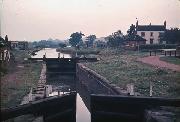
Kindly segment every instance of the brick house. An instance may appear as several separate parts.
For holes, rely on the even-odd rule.
[[[133,35],[131,36],[127,38],[126,37],[125,46],[126,49],[136,50],[137,46],[146,44],[146,42],[147,40],[138,35]]]

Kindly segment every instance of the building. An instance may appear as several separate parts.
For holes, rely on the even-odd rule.
[[[10,42],[11,44],[11,49],[16,49],[23,50],[27,50],[28,48],[28,42],[24,41],[12,41]]]
[[[108,41],[106,37],[99,37],[101,38],[96,38],[94,42],[93,47],[102,48],[108,47],[107,46],[107,41]]]
[[[128,37],[125,42],[125,49],[136,50],[139,45],[143,45],[147,43],[146,42],[147,40],[138,35],[133,35],[129,37]]]
[[[160,40],[160,36],[164,34],[162,33],[165,33],[166,29],[166,22],[165,20],[164,25],[151,25],[151,23],[148,25],[139,25],[137,20],[136,27],[136,31],[137,35],[138,35],[147,40],[146,43],[147,44],[159,44],[161,43]],[[165,43],[165,42],[161,42],[163,43]]]

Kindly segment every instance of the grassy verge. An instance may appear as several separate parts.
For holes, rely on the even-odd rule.
[[[180,65],[180,58],[172,57],[160,57],[160,60],[168,62],[173,64]]]
[[[35,87],[39,78],[40,73],[41,69],[41,63],[35,62],[33,63],[28,61],[24,61],[24,58],[26,58],[29,56],[27,51],[13,51],[14,57],[15,60],[11,61],[8,65],[7,70],[7,74],[4,75],[1,80],[1,106],[2,108],[6,107],[10,107],[15,106],[21,103],[23,97],[29,92],[31,87]]]
[[[100,53],[100,50],[99,49],[89,48],[88,49],[86,48],[87,49],[82,48],[78,50],[74,48],[59,48],[56,50],[63,53],[67,53],[72,55],[73,57],[77,52],[77,55],[85,55],[94,54],[95,55]]]
[[[106,78],[110,81],[110,84],[114,84],[119,86],[122,88],[126,89],[126,85],[132,82],[135,86],[135,91],[140,93],[144,96],[149,96],[149,85],[151,81],[153,85],[153,96],[172,97],[180,97],[180,73],[169,71],[171,70],[160,69],[141,63],[136,61],[138,57],[142,57],[149,54],[143,53],[131,52],[116,50],[106,50],[101,52],[99,56],[102,59],[98,62],[94,63],[87,63],[86,65],[90,68],[94,70]]]

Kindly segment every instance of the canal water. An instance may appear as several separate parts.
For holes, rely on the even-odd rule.
[[[35,53],[36,55],[30,57],[35,58],[43,58],[43,55],[46,55],[46,58],[57,58],[59,54],[58,53],[60,52],[56,52],[56,49],[54,48],[43,48],[43,49]],[[60,53],[60,58],[69,58],[72,57],[68,54]]]
[[[47,96],[52,97],[50,96],[61,95],[67,94],[70,92],[75,91],[77,92],[76,103],[76,122],[91,122],[91,115],[88,108],[89,108],[88,99],[87,95],[83,94],[86,93],[86,90],[82,88],[78,81],[77,82],[74,76],[59,76],[55,77],[53,76],[52,78],[48,78],[47,82],[46,80],[46,84],[48,87],[49,90],[50,88],[49,95]],[[46,48],[36,52],[36,56],[32,56],[32,58],[42,58],[44,54],[45,56],[46,54],[46,58],[57,58],[59,54],[58,53],[60,52],[56,52],[56,49],[50,48]],[[66,54],[60,53],[60,58],[69,58],[72,57],[68,54]]]

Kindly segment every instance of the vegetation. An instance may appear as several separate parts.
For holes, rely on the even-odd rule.
[[[127,33],[130,37],[131,36],[136,35],[136,29],[135,25],[132,24],[128,30]]]
[[[178,28],[171,28],[170,30],[166,30],[164,34],[161,36],[161,40],[165,41],[169,44],[179,44],[180,46],[180,29]]]
[[[118,50],[105,50],[100,52],[99,57],[102,59],[98,62],[94,63],[86,63],[87,66],[92,69],[106,78],[110,81],[110,84],[114,84],[124,89],[126,89],[126,85],[130,83],[133,83],[135,87],[135,91],[139,93],[144,96],[149,96],[149,85],[151,81],[153,85],[153,96],[170,97],[180,97],[180,73],[178,72],[174,72],[169,70],[156,68],[149,65],[147,65],[137,61],[137,58],[142,57],[147,55],[149,54],[144,53],[140,53],[123,51],[116,49]]]
[[[92,54],[96,55],[101,51],[99,49],[93,48],[83,48],[77,49],[72,47],[70,48],[58,48],[57,51],[68,54],[71,54],[73,56],[77,55],[75,54],[80,55],[87,55]]]
[[[86,47],[93,47],[93,44],[96,38],[96,36],[94,35],[90,35],[87,37],[87,41],[88,40],[86,45],[88,46]]]
[[[123,34],[119,29],[117,32],[111,33],[113,34],[107,37],[108,40],[107,45],[110,47],[118,47],[123,44],[125,40],[124,41]]]
[[[76,33],[71,34],[69,41],[70,44],[74,47],[78,45],[80,45],[81,42],[82,44],[82,36],[83,36],[85,35],[80,32],[81,33],[77,32],[74,32]]]
[[[38,48],[57,48],[57,47],[62,45],[63,43],[63,45],[66,44],[62,41],[57,39],[54,40],[50,38],[51,39],[38,41],[30,42],[29,43],[29,47],[31,48],[35,48],[33,47]]]
[[[14,51],[12,52],[15,58],[12,60],[7,68],[7,74],[4,75],[1,79],[1,106],[2,108],[7,107],[11,107],[20,104],[24,96],[28,94],[26,93],[29,93],[31,87],[35,87],[39,78],[41,67],[41,63],[37,62],[32,63],[28,61],[24,61],[24,58],[26,58],[29,56],[27,51]]]
[[[175,44],[146,44],[144,45],[140,45],[139,48],[141,51],[147,51],[157,49],[176,49],[177,45]]]
[[[162,60],[173,64],[180,65],[180,59],[175,57],[160,57],[160,60]]]

